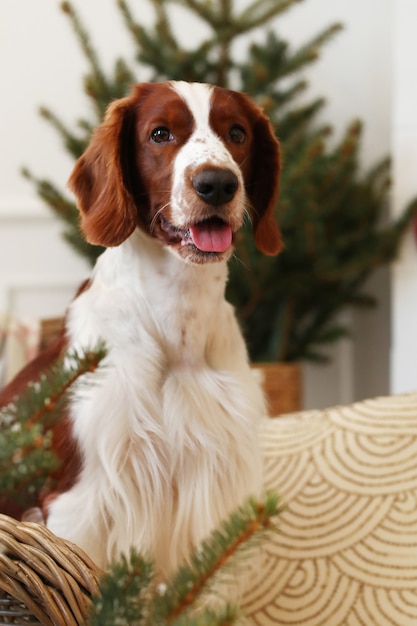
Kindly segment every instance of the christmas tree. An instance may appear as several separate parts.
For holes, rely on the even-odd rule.
[[[92,117],[80,119],[75,130],[70,130],[50,109],[42,108],[41,113],[61,135],[66,150],[76,159],[85,149],[93,128],[99,123],[110,100],[125,95],[130,85],[141,80],[141,67],[150,70],[152,80],[176,79],[213,83],[247,92],[269,115],[281,142],[284,164],[276,213],[286,248],[277,258],[265,258],[255,249],[249,229],[243,230],[237,243],[236,256],[241,262],[231,262],[227,297],[235,306],[245,334],[252,360],[293,361],[304,359],[326,361],[325,346],[346,334],[349,329],[337,322],[338,314],[347,307],[368,307],[376,304],[366,289],[366,281],[374,270],[391,262],[396,256],[404,234],[417,211],[417,201],[413,201],[396,221],[381,226],[388,202],[390,159],[376,163],[366,174],[359,169],[362,123],[353,120],[334,149],[328,146],[329,126],[316,124],[317,113],[325,106],[322,97],[306,103],[302,98],[307,86],[299,72],[317,59],[322,48],[342,27],[334,23],[295,51],[270,26],[276,18],[300,0],[255,0],[241,10],[230,0],[150,0],[155,10],[155,26],[145,28],[135,16],[131,6],[124,0],[119,0],[118,5],[126,27],[136,46],[136,64],[120,58],[115,61],[113,73],[108,74],[103,70],[85,27],[69,1],[62,4],[91,68],[84,78],[84,89],[92,108]],[[67,222],[65,238],[93,262],[101,250],[85,244],[79,232],[75,204],[54,184],[25,171],[25,175],[33,181],[39,194],[59,217]],[[181,36],[171,26],[170,11],[175,4],[182,5],[196,20],[204,23],[207,34],[194,48],[184,47]],[[247,45],[245,59],[234,57],[234,42],[243,35],[247,36],[260,27],[266,28],[264,41]]]

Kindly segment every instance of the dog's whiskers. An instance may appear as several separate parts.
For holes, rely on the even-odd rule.
[[[249,158],[249,155],[248,155],[240,162],[239,163],[239,167],[242,168],[242,167],[246,162]]]
[[[246,206],[243,215],[243,223],[251,225],[253,220],[249,210]]]
[[[170,205],[170,201],[168,201],[168,202],[161,206],[156,213],[152,219],[150,224],[149,229],[150,233],[153,233],[157,220],[159,216],[163,211],[166,208]]]
[[[249,266],[243,261],[241,257],[239,257],[236,253],[232,253],[234,254],[231,257],[231,262],[233,262],[239,264],[249,271]]]

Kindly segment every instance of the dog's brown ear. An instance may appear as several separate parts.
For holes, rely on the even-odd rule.
[[[281,250],[283,245],[280,231],[275,218],[275,210],[279,192],[279,182],[281,166],[279,143],[269,120],[264,113],[246,97],[246,104],[250,109],[250,113],[253,120],[253,140],[254,144],[252,158],[251,177],[247,184],[247,193],[250,201],[255,244],[260,251],[267,255],[277,255]]]
[[[108,247],[119,245],[132,233],[137,224],[137,209],[129,186],[128,163],[129,159],[134,159],[134,148],[135,98],[131,96],[114,102],[109,106],[103,123],[97,127],[86,150],[76,163],[68,183],[76,198],[81,217],[81,228],[88,242]]]

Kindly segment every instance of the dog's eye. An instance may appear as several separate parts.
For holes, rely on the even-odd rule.
[[[170,130],[166,127],[161,126],[154,129],[151,134],[151,138],[153,142],[158,143],[165,143],[173,140],[174,139],[173,135]]]
[[[241,144],[245,143],[246,139],[246,132],[244,128],[238,125],[234,125],[230,128],[229,132],[229,136],[232,142],[237,144]]]

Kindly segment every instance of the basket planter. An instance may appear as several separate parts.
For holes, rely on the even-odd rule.
[[[271,362],[273,363],[257,363],[253,364],[253,368],[259,372],[267,399],[268,407],[270,416],[275,416],[286,413],[290,413],[298,411],[302,409],[302,380],[301,365],[296,363]]]
[[[44,626],[78,626],[86,621],[89,611],[92,595],[98,594],[98,582],[101,572],[92,562],[83,551],[73,544],[58,538],[45,527],[35,523],[19,522],[5,515],[0,515],[0,624],[29,626],[42,624]]]

